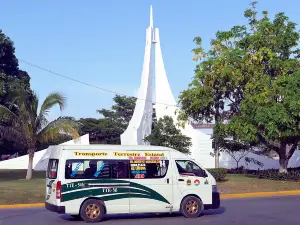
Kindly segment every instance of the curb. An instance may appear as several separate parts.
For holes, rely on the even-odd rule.
[[[285,196],[300,195],[300,190],[294,190],[290,191],[286,191],[270,192],[261,192],[249,193],[231,194],[221,194],[221,199],[232,199],[243,198],[260,197],[270,197],[281,196]]]
[[[0,205],[0,209],[8,209],[23,208],[32,208],[45,207],[45,203],[35,203],[31,204],[14,204],[4,205]]]
[[[220,195],[221,199],[231,199],[246,198],[265,197],[285,196],[300,195],[300,190],[293,190],[292,191],[288,191],[268,192],[262,192],[250,193],[230,194],[222,194]],[[35,203],[31,204],[14,204],[4,205],[0,205],[0,209],[7,209],[26,208],[36,208],[45,207],[45,203]]]

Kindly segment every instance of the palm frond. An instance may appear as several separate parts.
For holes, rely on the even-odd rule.
[[[59,119],[56,120],[51,122],[43,129],[38,133],[38,139],[41,143],[50,142],[56,139],[62,134],[68,135],[74,137],[72,138],[77,139],[79,136],[78,132],[79,124],[75,121],[72,120],[59,118]]]
[[[66,104],[66,99],[61,93],[57,92],[52,92],[54,93],[51,93],[47,96],[42,105],[39,113],[36,119],[36,125],[37,131],[39,131],[48,124],[48,122],[47,117],[50,110],[56,105],[60,106],[60,110],[63,110]],[[38,97],[35,98],[38,99]]]
[[[51,93],[47,96],[42,105],[40,110],[40,114],[44,114],[46,116],[49,112],[51,108],[58,104],[60,108],[60,110],[63,110],[65,107],[66,103],[66,99],[61,93],[57,92],[52,92],[54,93]]]
[[[27,111],[28,123],[31,128],[32,132],[32,134],[36,134],[38,132],[36,131],[40,129],[39,123],[40,125],[40,118],[38,118],[38,102],[39,102],[38,98],[34,93],[34,96],[31,102],[31,104],[26,107],[27,109]],[[46,123],[45,124],[46,126]]]

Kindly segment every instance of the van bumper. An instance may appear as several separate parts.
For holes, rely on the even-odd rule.
[[[65,206],[58,206],[50,204],[46,202],[45,203],[45,208],[50,211],[55,212],[59,214],[65,214]]]
[[[205,204],[204,207],[205,211],[207,209],[216,209],[220,207],[220,193],[218,192],[213,192],[212,195],[212,204]]]

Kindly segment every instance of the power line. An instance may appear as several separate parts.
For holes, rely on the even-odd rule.
[[[117,92],[107,89],[90,84],[73,78],[60,74],[50,70],[44,68],[32,63],[26,61],[21,59],[17,59],[20,61],[33,67],[35,67],[39,69],[55,75],[72,81],[75,82],[91,87],[104,91],[119,95],[129,97],[133,97],[140,100],[147,102],[151,102],[152,103],[166,105],[166,106],[179,107],[178,105],[174,105],[163,103],[158,102],[154,102],[144,99],[139,98],[132,96],[127,95]]]

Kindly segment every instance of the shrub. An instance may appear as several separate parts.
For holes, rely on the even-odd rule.
[[[245,167],[242,166],[237,168],[228,169],[228,174],[256,174],[258,170],[250,170],[245,168]]]
[[[228,174],[246,174],[247,172],[247,168],[246,170],[243,166],[239,166],[241,167],[228,169]]]
[[[287,172],[289,173],[279,173],[278,170],[267,170],[261,171],[257,173],[257,177],[261,179],[277,180],[288,181],[300,181],[300,170],[298,169],[291,169]]]
[[[262,174],[262,173],[264,174],[269,172],[274,173],[278,172],[278,170],[276,169],[260,170],[251,170],[247,169],[242,166],[238,168],[236,168],[228,169],[228,174],[240,174],[253,175],[257,176]],[[300,171],[300,167],[296,167],[298,168],[288,168],[288,172]],[[253,177],[252,175],[251,177]]]
[[[214,168],[212,169],[207,169],[216,180],[216,181],[220,181],[224,180],[227,174],[227,169],[225,168]]]

